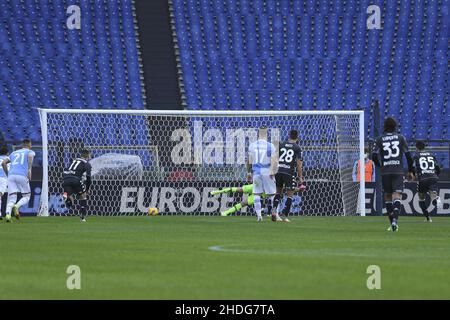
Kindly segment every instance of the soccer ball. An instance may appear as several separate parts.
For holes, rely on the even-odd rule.
[[[158,210],[159,209],[155,208],[150,207],[148,210],[148,215],[151,216],[156,216],[158,214]]]

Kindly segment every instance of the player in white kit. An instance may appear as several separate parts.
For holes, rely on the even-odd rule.
[[[5,193],[6,195],[7,189],[7,178],[6,174],[3,169],[1,165],[0,168],[0,220],[2,220],[2,198]],[[0,149],[0,164],[6,159],[8,154],[8,150],[6,146],[1,146]]]
[[[28,204],[31,196],[30,182],[32,175],[32,165],[35,154],[31,149],[31,141],[25,138],[22,142],[22,148],[11,153],[9,157],[3,160],[2,165],[3,169],[8,177],[8,199],[6,211],[6,221],[11,222],[11,211],[18,220],[20,216],[19,208],[24,205]],[[21,193],[22,197],[16,204],[18,193]],[[10,167],[8,171],[8,165],[10,162]]]
[[[273,144],[267,141],[267,128],[260,128],[258,131],[258,140],[249,145],[249,150],[247,168],[247,178],[253,182],[254,207],[257,215],[257,221],[262,221],[262,214],[261,195],[264,193],[267,197],[268,201],[270,201],[270,205],[273,204],[273,199],[276,192],[275,175],[277,171],[278,159],[277,154],[277,150]]]

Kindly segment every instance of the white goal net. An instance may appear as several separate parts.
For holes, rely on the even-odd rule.
[[[39,215],[78,215],[77,206],[68,210],[62,200],[62,172],[83,148],[91,151],[92,183],[88,198],[88,215],[135,215],[146,214],[149,207],[157,207],[161,214],[171,214],[216,215],[242,200],[246,195],[229,193],[211,196],[210,191],[225,187],[238,187],[246,184],[246,166],[248,145],[256,139],[258,127],[264,126],[268,128],[268,140],[276,145],[286,139],[291,128],[298,130],[303,162],[303,174],[307,190],[295,196],[291,211],[292,215],[365,215],[358,208],[364,208],[364,183],[352,181],[352,172],[355,161],[363,160],[364,138],[363,111],[263,111],[257,112],[229,111],[83,110],[39,109],[42,129],[43,149],[43,185]],[[236,215],[253,215],[252,206],[241,209]],[[360,174],[363,178],[364,166],[360,166]]]

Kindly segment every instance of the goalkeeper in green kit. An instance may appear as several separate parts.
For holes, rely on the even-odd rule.
[[[225,193],[241,193],[249,195],[247,199],[243,199],[240,203],[236,204],[229,209],[221,213],[222,216],[227,216],[235,212],[240,210],[245,207],[249,205],[254,205],[253,184],[249,184],[241,187],[229,187],[218,190],[211,191],[210,193],[211,195],[215,195]],[[266,194],[262,194],[260,198],[264,199],[266,198]]]
[[[221,213],[222,216],[227,216],[240,210],[245,207],[254,205],[253,184],[249,184],[241,187],[229,187],[218,190],[211,191],[210,194],[215,195],[225,193],[242,193],[248,195],[247,199],[243,199],[240,203],[236,204],[227,210]],[[305,190],[304,186],[294,188],[294,192],[301,192]],[[271,215],[272,208],[269,206],[266,213],[269,215]],[[260,197],[264,200],[267,196],[263,193]],[[282,220],[278,217],[277,217],[277,222]]]

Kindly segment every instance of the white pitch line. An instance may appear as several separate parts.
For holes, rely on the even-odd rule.
[[[225,245],[209,246],[208,250],[219,252],[245,253],[266,254],[273,254],[277,255],[282,254],[304,256],[324,256],[322,255],[345,257],[368,258],[387,258],[378,253],[365,253],[343,252],[338,249],[312,249],[306,248],[277,250],[255,249],[225,248]],[[442,260],[441,256],[426,255],[428,256],[414,254],[404,255],[398,257],[399,259],[410,258],[422,258]],[[239,246],[236,244],[231,245],[226,246]],[[390,258],[398,258],[394,256]]]

